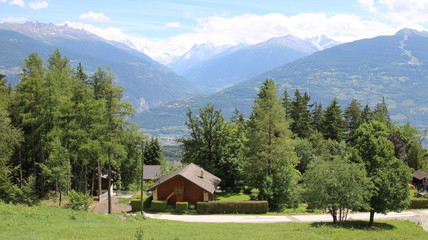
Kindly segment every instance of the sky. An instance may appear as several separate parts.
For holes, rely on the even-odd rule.
[[[428,29],[428,0],[299,0],[174,0],[143,0],[139,1],[123,0],[119,1],[79,0],[68,1],[62,0],[0,0],[0,22],[14,22],[37,21],[46,23],[63,24],[87,30],[104,38],[125,43],[145,53],[156,60],[166,64],[175,57],[183,54],[195,44],[210,43],[217,45],[235,45],[241,43],[253,44],[264,41],[270,38],[284,36],[289,34],[303,39],[320,35],[324,35],[340,42],[346,42],[383,35],[391,35],[403,28],[422,30]]]

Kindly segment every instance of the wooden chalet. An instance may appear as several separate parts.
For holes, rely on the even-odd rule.
[[[417,187],[418,190],[428,190],[428,172],[424,170],[420,169],[416,171],[415,171],[413,175],[413,181],[412,179],[413,184]]]
[[[148,190],[153,192],[153,200],[168,200],[168,205],[175,205],[175,203],[185,201],[191,204],[202,201],[210,201],[214,200],[214,195],[218,185],[222,180],[202,168],[192,163],[162,177]]]

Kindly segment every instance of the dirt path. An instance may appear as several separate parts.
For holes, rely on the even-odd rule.
[[[112,196],[112,212],[123,212],[121,211],[127,212],[131,211],[131,207],[129,203],[121,204],[118,203],[119,200],[123,198],[116,196]],[[105,200],[101,202],[94,202],[94,203],[90,208],[91,211],[107,213],[108,211],[108,200]]]

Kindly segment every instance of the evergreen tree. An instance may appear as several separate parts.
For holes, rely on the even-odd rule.
[[[324,116],[323,129],[323,134],[326,139],[330,139],[338,141],[342,140],[344,138],[345,124],[343,117],[342,111],[338,102],[336,98],[334,98],[334,99],[330,105],[326,108]]]
[[[291,100],[287,90],[284,90],[283,97],[283,106],[285,110],[285,116],[286,120],[290,120],[291,118],[290,114],[291,110]]]
[[[361,125],[363,121],[362,114],[361,105],[357,100],[353,99],[346,109],[344,113],[344,117],[346,122],[347,130],[347,139],[348,141],[352,141],[355,130]]]
[[[8,110],[8,107],[12,98],[11,93],[6,85],[5,75],[0,74],[0,143],[0,200],[7,202],[16,202],[19,197],[19,193],[16,186],[12,180],[12,172],[10,168],[10,161],[12,156],[15,149],[19,145],[22,138],[21,133],[19,130],[12,126],[11,121]]]
[[[160,144],[157,138],[152,137],[145,145],[144,154],[144,161],[145,165],[161,165],[165,164],[165,160],[162,151]]]
[[[271,210],[278,210],[296,203],[296,195],[295,190],[297,178],[295,167],[297,163],[297,158],[295,153],[290,130],[284,116],[285,111],[277,94],[277,88],[271,79],[267,79],[263,84],[254,102],[253,109],[248,124],[246,142],[246,158],[248,178],[251,185],[259,190],[259,199],[268,200]]]
[[[385,98],[383,97],[381,102],[377,104],[376,105],[371,115],[371,119],[378,121],[384,122],[388,124],[392,123],[391,122],[388,109],[385,100]]]
[[[298,89],[296,89],[295,94],[295,98],[290,104],[290,116],[293,121],[292,122],[290,127],[292,132],[296,134],[300,138],[305,138],[309,136],[311,132],[311,118],[309,100],[310,102],[310,96],[305,92],[303,96],[300,93]]]
[[[408,166],[415,170],[422,169],[428,169],[428,157],[427,150],[423,148],[421,144],[419,142],[413,141],[408,146]]]
[[[315,131],[322,132],[323,128],[324,116],[324,111],[321,103],[315,103],[315,106],[312,112],[312,117],[311,128]]]

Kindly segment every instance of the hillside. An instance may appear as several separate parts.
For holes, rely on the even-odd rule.
[[[59,26],[35,22],[29,22],[22,24],[0,23],[0,49],[2,53],[0,57],[0,72],[6,74],[8,79],[15,82],[18,80],[17,74],[24,59],[32,52],[37,52],[44,60],[58,47],[63,55],[69,57],[72,64],[84,63],[84,69],[89,73],[95,71],[97,67],[109,66],[116,77],[117,82],[126,89],[126,100],[131,102],[140,110],[147,109],[168,101],[195,94],[198,90],[185,79],[170,70],[165,66],[154,61],[144,54],[130,48],[123,44],[108,41],[82,30],[74,29],[67,26]]]
[[[251,111],[251,107],[258,88],[266,78],[273,78],[280,87],[281,93],[285,88],[291,93],[297,88],[308,92],[313,101],[321,102],[324,106],[328,105],[333,98],[337,97],[343,107],[354,98],[365,104],[374,105],[384,97],[389,108],[392,119],[397,122],[409,122],[416,127],[423,128],[428,125],[428,100],[426,96],[428,89],[428,33],[405,29],[392,36],[382,36],[370,39],[366,39],[340,45],[321,51],[274,69],[249,80],[217,93],[207,96],[200,96],[169,104],[141,114],[136,118],[143,128],[159,129],[165,126],[182,126],[186,118],[185,113],[188,107],[197,108],[212,102],[218,108],[222,108],[224,115],[229,116],[235,107],[239,108],[247,117]]]

